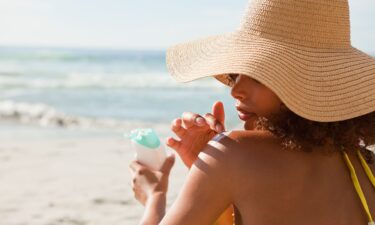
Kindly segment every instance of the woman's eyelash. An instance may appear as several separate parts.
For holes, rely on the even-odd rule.
[[[238,78],[238,74],[229,74],[228,76],[231,82],[235,83],[237,78]],[[262,83],[257,80],[252,78],[254,82],[259,83],[257,84],[261,84]]]
[[[238,75],[234,74],[229,74],[229,79],[230,77],[231,81],[235,82]]]

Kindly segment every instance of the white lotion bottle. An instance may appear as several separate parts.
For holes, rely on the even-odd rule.
[[[135,151],[135,158],[137,161],[153,170],[160,170],[163,164],[167,157],[165,149],[160,140],[158,136],[153,129],[147,128],[143,129],[139,128],[131,131],[130,134],[123,135],[131,140],[132,147]]]

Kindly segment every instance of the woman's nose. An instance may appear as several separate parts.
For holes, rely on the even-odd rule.
[[[231,89],[231,93],[232,97],[239,100],[243,100],[245,96],[245,93],[240,81],[240,79],[237,79],[237,82],[235,82]]]

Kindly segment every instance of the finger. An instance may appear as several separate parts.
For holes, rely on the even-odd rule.
[[[221,124],[212,114],[208,113],[204,115],[204,117],[211,129],[214,130],[219,133],[224,131],[224,127]]]
[[[174,133],[180,138],[181,138],[185,135],[186,131],[182,126],[182,120],[180,118],[176,118],[178,119],[173,120],[171,128]]]
[[[169,137],[166,142],[166,145],[173,149],[178,155],[182,158],[182,157],[184,154],[181,150],[181,148],[182,142],[171,137]]]
[[[132,180],[128,181],[129,186],[131,186],[133,188],[134,181],[135,177],[135,173],[129,166],[129,171],[131,175],[131,179]]]
[[[168,137],[166,141],[166,145],[175,150],[176,150],[178,153],[181,146],[181,141],[177,140],[172,137]]]
[[[147,170],[147,167],[146,167],[138,162],[139,161],[133,161],[129,166],[130,169],[135,173],[141,174],[144,173],[145,170]]]
[[[167,158],[163,164],[160,170],[161,171],[165,174],[169,174],[171,169],[173,166],[175,162],[175,154],[172,153],[171,155],[167,157]]]
[[[212,113],[215,118],[223,125],[225,131],[225,112],[223,103],[220,101],[218,101],[214,103],[212,109]]]
[[[202,126],[206,125],[206,124],[203,117],[198,114],[190,112],[184,112],[182,115],[182,127],[186,129],[188,129],[194,126]]]

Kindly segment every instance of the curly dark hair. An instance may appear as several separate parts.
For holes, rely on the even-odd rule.
[[[333,146],[334,151],[348,150],[353,151],[359,148],[367,163],[372,164],[374,153],[367,148],[375,144],[375,112],[370,113],[362,116],[346,120],[334,122],[322,122],[312,121],[305,118],[301,117],[290,110],[283,103],[279,113],[266,117],[259,117],[256,123],[255,129],[262,130],[267,130],[282,139],[283,148],[294,149],[303,149],[303,151],[311,151],[313,146],[325,146],[323,145]]]

